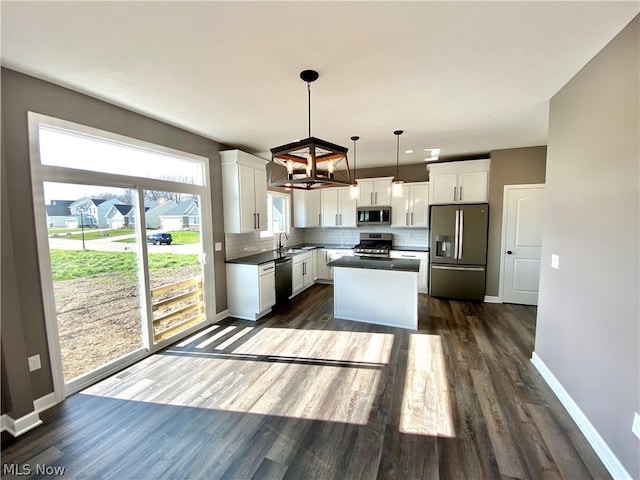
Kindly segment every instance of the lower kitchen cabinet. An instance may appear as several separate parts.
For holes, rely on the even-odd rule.
[[[341,257],[353,255],[353,249],[317,249],[316,274],[318,280],[333,281],[333,271],[332,267],[327,266],[328,263]]]
[[[409,251],[403,251],[393,250],[389,253],[391,258],[407,258],[420,260],[420,268],[418,278],[418,293],[428,293],[429,256],[429,252]]]
[[[294,296],[313,284],[314,280],[314,275],[313,252],[310,251],[303,254],[295,255],[292,260],[292,296]]]
[[[234,264],[230,263],[226,265],[227,275],[227,295],[229,315],[235,317],[248,320],[256,320],[270,312],[276,301],[275,280],[275,262],[269,262],[258,265],[242,264]]]

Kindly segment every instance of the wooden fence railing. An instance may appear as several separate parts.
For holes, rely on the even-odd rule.
[[[152,301],[154,337],[156,342],[169,337],[190,326],[204,320],[204,307],[202,281],[202,277],[198,276],[193,278],[162,286],[151,290]]]

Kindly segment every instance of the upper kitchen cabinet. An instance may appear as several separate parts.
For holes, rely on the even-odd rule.
[[[321,200],[321,194],[320,190],[307,190],[293,189],[293,227],[298,228],[316,227],[320,226]]]
[[[254,231],[263,231],[267,229],[267,189],[266,160],[254,156],[238,150],[221,151],[224,223],[225,233],[244,233]]]
[[[361,179],[357,180],[359,190],[359,198],[357,202],[357,206],[391,206],[391,189],[392,177],[384,177],[382,178]]]
[[[415,183],[404,183],[403,197],[396,197],[392,199],[392,221],[391,225],[394,227],[407,227],[428,228],[429,224],[429,182],[417,182]]]
[[[330,187],[321,190],[321,226],[326,227],[356,227],[356,200],[350,197],[350,187]]]
[[[477,160],[443,163],[428,165],[430,186],[429,191],[429,204],[468,203],[483,203],[488,201],[488,184],[490,163],[490,159]]]

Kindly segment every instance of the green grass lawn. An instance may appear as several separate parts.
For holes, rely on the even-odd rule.
[[[114,237],[133,234],[135,233],[135,229],[120,229],[104,230],[96,231],[92,229],[85,228],[84,232],[84,236],[85,240],[91,240],[103,238],[107,236],[110,237]],[[78,230],[73,234],[68,236],[60,237],[65,239],[80,240],[82,239],[82,234],[80,230]]]
[[[177,244],[195,244],[200,242],[200,233],[192,231],[171,231],[169,232],[172,236],[172,243]],[[127,239],[116,240],[116,242],[123,243],[136,243],[138,238],[129,238]],[[148,232],[149,233],[153,232],[150,229]]]
[[[55,234],[62,235],[66,234],[67,233],[72,233],[79,232],[82,230],[79,228],[49,228],[48,230],[48,234],[51,235]]]
[[[102,273],[120,272],[135,273],[137,269],[137,260],[135,252],[105,252],[86,250],[58,250],[54,249],[50,251],[53,276],[54,281],[86,277],[92,277]],[[174,267],[186,266],[199,264],[198,255],[194,254],[149,254],[149,269],[153,270]]]

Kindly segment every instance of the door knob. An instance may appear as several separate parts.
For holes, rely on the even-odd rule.
[[[513,254],[514,253],[510,250],[509,249],[506,253],[509,255]]]

